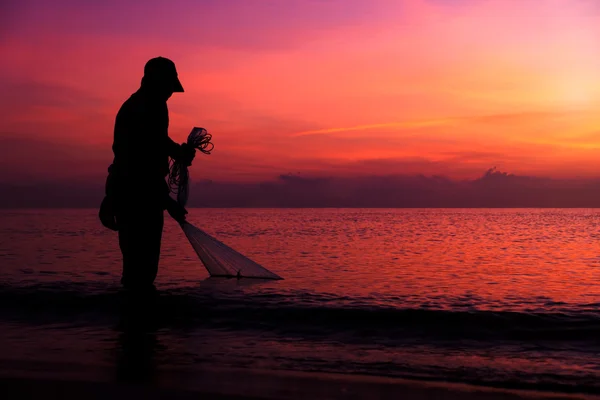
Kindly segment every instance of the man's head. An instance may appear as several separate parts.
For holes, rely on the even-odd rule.
[[[174,62],[164,57],[157,57],[149,60],[144,67],[144,76],[142,80],[142,86],[147,88],[168,99],[174,92],[185,92],[178,78],[178,74]]]

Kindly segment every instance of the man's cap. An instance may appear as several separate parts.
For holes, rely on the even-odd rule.
[[[178,78],[178,74],[174,62],[169,59],[162,57],[157,57],[149,60],[144,67],[144,77],[152,81],[159,81],[168,82],[169,84],[173,84],[173,92],[185,92]]]

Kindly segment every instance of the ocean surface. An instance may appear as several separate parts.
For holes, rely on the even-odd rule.
[[[142,322],[131,323],[119,282],[121,265],[116,234],[100,226],[95,210],[20,210],[0,212],[0,362],[5,363],[34,363],[96,365],[114,369],[116,377],[136,370],[140,378],[153,379],[166,369],[192,371],[213,366],[387,376],[509,387],[600,393],[600,209],[190,209],[188,218],[193,224],[285,278],[282,282],[210,278],[177,224],[166,215],[160,271],[156,284],[159,296],[147,304]]]

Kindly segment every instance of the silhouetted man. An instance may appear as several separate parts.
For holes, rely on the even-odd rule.
[[[184,221],[187,211],[169,196],[169,188],[165,179],[169,172],[169,157],[190,166],[196,151],[185,144],[179,145],[169,138],[168,133],[169,120],[167,102],[174,92],[184,92],[174,64],[171,60],[161,57],[150,59],[146,64],[140,88],[121,107],[116,117],[113,144],[114,160],[110,167],[106,185],[106,195],[102,203],[99,215],[104,226],[118,231],[119,243],[123,258],[122,284],[127,288],[136,289],[152,288],[157,274],[163,226],[163,212],[166,208],[171,216],[179,222]]]

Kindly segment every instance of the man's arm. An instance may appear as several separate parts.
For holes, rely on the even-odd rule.
[[[165,147],[166,145],[168,156],[178,161],[180,160],[182,150],[181,149],[182,146],[173,141],[169,136],[166,136],[166,142]]]

